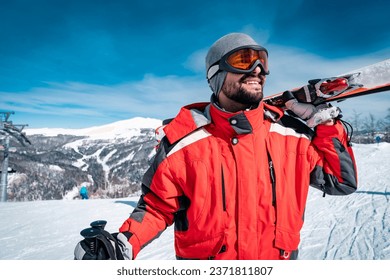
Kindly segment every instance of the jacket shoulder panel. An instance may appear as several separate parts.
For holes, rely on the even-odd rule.
[[[167,155],[168,156],[169,156],[178,151],[193,143],[194,143],[200,140],[208,137],[212,135],[212,134],[205,129],[204,128],[200,128],[187,135],[176,143],[172,147]]]
[[[271,124],[270,132],[274,132],[287,136],[293,136],[299,138],[306,138],[310,141],[314,135],[314,131],[311,129],[300,120],[291,116],[285,114],[280,118],[278,122],[274,123]]]
[[[209,124],[211,121],[209,114],[209,103],[198,103],[196,104],[192,104],[182,108],[177,116],[168,123],[163,129],[166,136],[170,143],[172,144],[178,141],[187,135],[193,132],[199,128]]]

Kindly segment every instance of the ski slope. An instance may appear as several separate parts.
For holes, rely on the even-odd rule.
[[[354,145],[359,177],[359,188],[357,192],[351,195],[342,197],[322,197],[322,193],[314,189],[310,190],[305,218],[305,224],[302,230],[299,259],[304,260],[340,259],[361,260],[390,260],[390,143],[385,143],[365,145]],[[91,200],[67,200],[0,203],[0,260],[73,260],[73,248],[81,238],[79,232],[88,226],[91,221],[101,219],[109,221],[105,229],[114,233],[134,208],[138,200],[138,196],[121,199]],[[173,227],[166,230],[161,236],[146,247],[138,256],[137,260],[175,260],[173,240]]]

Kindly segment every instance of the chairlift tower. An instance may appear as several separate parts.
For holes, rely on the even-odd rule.
[[[26,136],[22,131],[26,124],[22,125],[14,125],[9,119],[10,115],[15,113],[13,112],[6,112],[0,111],[0,152],[3,152],[3,160],[1,172],[1,183],[0,202],[7,202],[8,173],[8,167],[10,144],[10,137],[15,137],[24,147],[26,143],[31,144],[31,143]]]

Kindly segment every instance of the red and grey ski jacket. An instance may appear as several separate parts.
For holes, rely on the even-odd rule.
[[[133,248],[133,255],[136,256],[143,247],[159,236],[161,232],[174,223],[176,257],[182,259],[290,259],[293,251],[298,249],[309,184],[328,194],[337,195],[345,195],[354,192],[357,186],[357,174],[352,150],[347,144],[347,136],[339,120],[332,126],[317,125],[315,135],[300,121],[283,113],[279,109],[261,103],[257,109],[233,113],[225,112],[212,103],[199,103],[183,107],[177,116],[164,129],[165,134],[152,164],[144,176],[142,184],[142,195],[134,211],[121,227],[120,231],[126,233]]]

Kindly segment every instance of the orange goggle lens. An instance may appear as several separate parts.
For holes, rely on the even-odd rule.
[[[268,69],[267,60],[267,54],[265,51],[261,50],[257,50],[246,48],[245,49],[241,49],[231,54],[227,57],[226,62],[232,67],[243,70],[249,70],[256,61],[259,60],[267,73]]]

